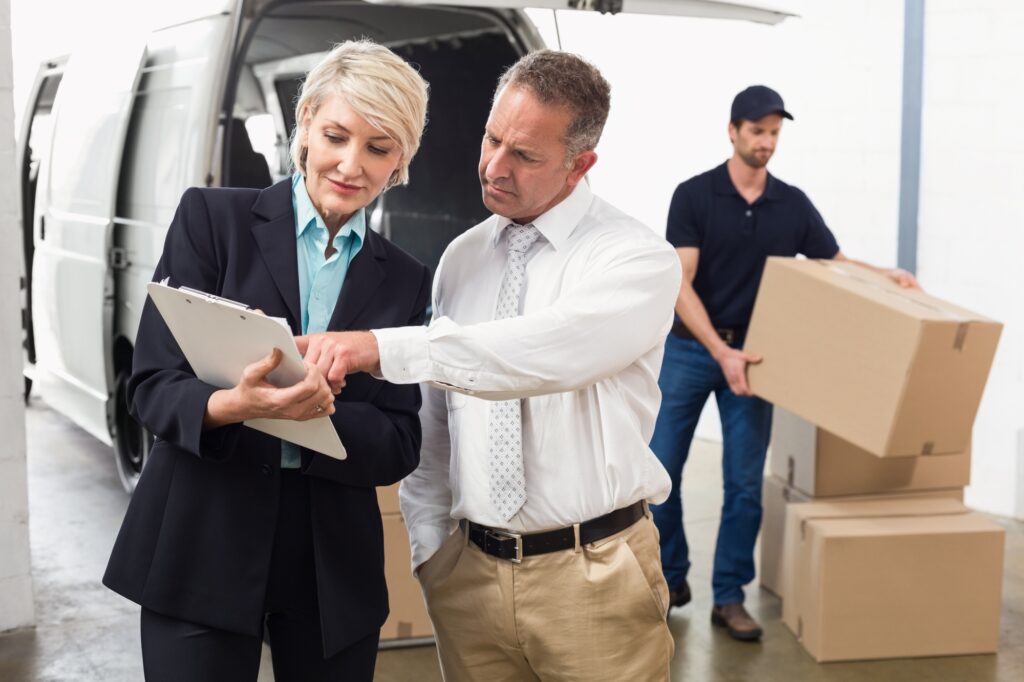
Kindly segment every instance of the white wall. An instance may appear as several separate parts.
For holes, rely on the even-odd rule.
[[[21,237],[17,222],[17,195],[15,189],[15,169],[12,85],[10,10],[9,0],[0,0],[0,435],[0,585],[0,631],[30,625],[34,622],[28,531],[28,510],[24,410],[22,399],[20,304],[17,295],[19,288],[19,260]]]
[[[780,4],[800,15],[773,26],[714,20],[559,12],[558,17],[563,49],[579,53],[599,67],[612,84],[612,112],[599,149],[600,159],[591,176],[596,192],[663,234],[669,201],[676,184],[725,160],[732,153],[726,130],[732,97],[748,85],[767,84],[780,92],[796,121],[785,122],[779,146],[768,170],[804,190],[815,203],[848,255],[879,264],[895,265],[898,222],[903,3],[890,0],[849,0],[825,3],[799,0]],[[720,440],[717,412],[712,399],[698,427],[698,436]],[[530,11],[549,46],[557,47],[551,11]]]
[[[787,123],[770,171],[807,191],[849,255],[879,264],[895,264],[897,242],[902,81],[903,3],[884,0],[785,3],[800,16],[773,27],[721,21],[558,13],[563,48],[592,59],[613,84],[613,108],[592,180],[598,193],[663,232],[668,203],[675,184],[724,160],[730,153],[725,127],[732,95],[750,83],[765,83],[780,91],[797,120]],[[929,0],[926,6],[924,109],[918,272],[927,290],[1007,324],[975,427],[972,484],[966,492],[969,505],[1002,515],[1024,517],[1024,255],[1024,204],[1018,194],[1024,186],[1024,138],[1017,126],[1024,103],[1024,42],[1020,41],[1024,4],[1003,0],[964,3],[953,0]],[[703,416],[697,435],[720,438],[713,402]],[[556,45],[550,11],[532,13],[550,46]]]
[[[1024,4],[1005,0],[965,3],[952,0],[927,0],[926,11],[919,270],[922,278],[935,293],[1005,323],[996,360],[975,426],[972,483],[966,498],[969,505],[1007,516],[1024,517],[1024,264],[1024,202],[1020,201],[1024,183],[1024,140],[1019,127],[1024,105],[1024,42],[1020,39],[1024,20]]]

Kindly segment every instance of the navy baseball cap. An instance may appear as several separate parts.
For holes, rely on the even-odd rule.
[[[737,121],[741,120],[756,121],[770,114],[778,114],[793,121],[793,116],[785,110],[782,98],[775,90],[763,85],[754,85],[745,89],[736,95],[733,101],[731,109],[731,121]]]

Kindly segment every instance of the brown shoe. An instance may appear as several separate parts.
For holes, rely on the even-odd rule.
[[[759,624],[748,613],[742,603],[733,603],[720,606],[715,606],[712,611],[711,618],[712,624],[726,628],[729,635],[738,641],[756,641],[761,638],[763,631]]]
[[[692,598],[692,594],[688,583],[685,579],[682,583],[674,588],[670,589],[669,595],[669,603],[670,607],[680,607],[690,602]]]

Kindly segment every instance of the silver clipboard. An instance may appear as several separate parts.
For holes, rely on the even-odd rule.
[[[292,385],[305,378],[305,368],[291,332],[283,321],[254,311],[243,304],[192,289],[171,287],[163,283],[152,282],[147,285],[148,292],[199,380],[221,388],[231,388],[237,384],[245,367],[269,354],[275,347],[281,350],[283,357],[280,365],[267,375],[267,380],[279,388]],[[330,419],[325,416],[304,421],[276,419],[251,419],[244,422],[246,426],[337,459],[346,459],[347,453]]]

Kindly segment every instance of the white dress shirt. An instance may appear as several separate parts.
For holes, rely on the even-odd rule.
[[[433,297],[434,318],[429,326],[374,330],[379,346],[382,377],[394,383],[424,382],[423,435],[420,467],[400,484],[401,510],[410,533],[413,567],[420,565],[440,547],[460,518],[519,532],[536,532],[586,521],[643,499],[660,504],[672,487],[668,475],[649,447],[661,396],[657,381],[681,278],[680,262],[669,244],[647,227],[593,195],[583,182],[565,199],[533,222],[542,235],[527,253],[526,279],[518,317],[494,321],[495,306],[507,258],[505,228],[511,221],[495,215],[461,235],[446,249],[435,275]],[[488,401],[522,398],[523,457],[526,482],[526,503],[508,523],[501,520],[489,497]]]

